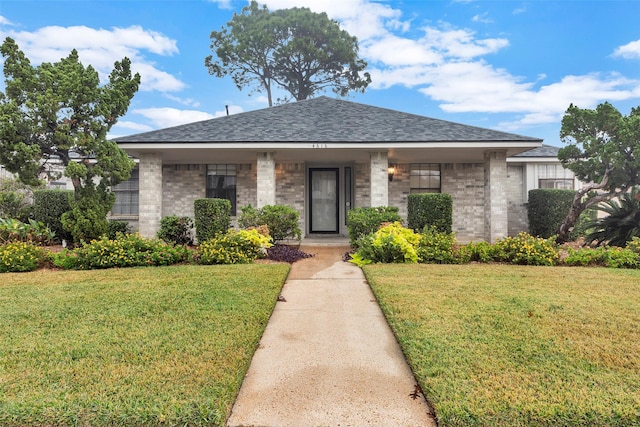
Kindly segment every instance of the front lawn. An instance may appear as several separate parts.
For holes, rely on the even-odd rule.
[[[441,426],[640,426],[640,271],[596,268],[521,267],[500,265],[433,265],[377,264],[364,267],[365,273],[395,334],[426,396],[434,406]]]
[[[95,271],[43,271],[2,274],[0,288],[0,424],[4,426],[47,425],[223,425],[234,401],[259,340],[265,328],[289,269],[287,264],[250,264],[244,265],[112,269]]]

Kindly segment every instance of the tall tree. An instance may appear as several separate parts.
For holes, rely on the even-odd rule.
[[[0,163],[27,184],[40,184],[42,176],[54,174],[51,164],[58,163],[64,167],[64,173],[73,183],[75,195],[71,211],[62,220],[77,239],[87,239],[99,236],[107,228],[106,215],[116,199],[109,188],[129,178],[133,163],[115,143],[107,140],[107,133],[127,109],[140,84],[140,74],[132,75],[129,58],[116,62],[106,84],[101,86],[98,72],[90,66],[85,67],[80,63],[76,49],[57,63],[44,63],[34,67],[12,38],[6,38],[0,47],[0,52],[4,58],[5,93],[0,92]]]
[[[238,89],[257,84],[254,90],[258,92],[266,92],[270,107],[273,105],[273,85],[288,92],[289,98],[298,101],[312,97],[317,93],[330,89],[341,96],[345,96],[351,91],[363,92],[371,81],[369,73],[363,72],[368,63],[358,57],[358,40],[340,28],[337,22],[329,19],[326,13],[315,13],[307,8],[291,8],[270,12],[265,5],[261,6],[253,0],[240,14],[235,14],[222,30],[211,32],[211,49],[216,54],[205,57],[205,64],[211,74],[218,77],[231,76]]]
[[[584,210],[625,193],[633,186],[640,184],[640,108],[633,108],[628,116],[623,115],[609,103],[603,103],[592,109],[581,109],[571,104],[563,117],[560,135],[562,142],[567,145],[560,149],[558,156],[562,164],[573,172],[577,178],[586,184],[577,192],[567,216],[558,231],[558,242],[567,242],[571,230]]]

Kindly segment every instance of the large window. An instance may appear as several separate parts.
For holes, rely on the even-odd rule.
[[[228,199],[231,203],[231,214],[236,216],[236,180],[237,174],[236,165],[224,164],[211,164],[207,166],[207,172],[206,195],[207,198],[215,198]]]
[[[440,164],[434,163],[412,163],[410,166],[410,193],[439,193],[441,190],[441,175]]]
[[[542,164],[537,166],[538,178],[538,188],[545,189],[574,189],[574,177],[572,172],[557,164]]]
[[[116,197],[116,201],[114,206],[112,209],[112,215],[121,215],[125,216],[130,215],[138,215],[139,209],[139,170],[137,167],[131,171],[131,175],[129,179],[113,187],[112,190]]]

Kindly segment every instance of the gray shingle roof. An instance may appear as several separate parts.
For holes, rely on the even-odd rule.
[[[540,142],[540,138],[534,138],[451,122],[348,101],[321,96],[316,98],[248,112],[152,131],[114,139],[119,143],[147,143],[232,142],[482,142],[486,141],[523,142]]]
[[[532,149],[516,155],[513,157],[552,157],[557,158],[559,149],[559,147],[547,145],[542,145],[542,146]]]

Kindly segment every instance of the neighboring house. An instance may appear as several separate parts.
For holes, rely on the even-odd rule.
[[[194,199],[209,197],[228,198],[236,215],[243,206],[288,205],[299,211],[304,236],[329,235],[347,236],[346,213],[355,207],[397,206],[406,219],[408,194],[422,192],[450,193],[453,199],[453,229],[459,241],[486,240],[492,242],[526,226],[526,213],[523,209],[528,189],[548,182],[539,180],[563,178],[536,168],[545,158],[549,164],[559,165],[557,159],[546,158],[541,139],[460,124],[322,96],[317,98],[114,139],[118,145],[140,161],[132,180],[114,188],[119,197],[112,217],[137,222],[142,236],[154,236],[159,228],[161,218],[170,215],[193,216]],[[542,150],[539,157],[522,154],[533,149]]]
[[[528,194],[530,190],[539,188],[576,190],[583,186],[581,182],[575,178],[572,171],[563,167],[558,158],[559,147],[544,145],[543,146],[507,158],[508,190],[508,233],[512,236],[522,231],[528,231],[528,221],[527,210]]]
[[[72,190],[73,186],[70,180],[62,174],[63,168],[59,162],[50,162],[48,166],[50,170],[60,174],[61,176],[56,179],[50,179],[43,174],[41,177],[43,179],[45,186],[42,188],[51,189]],[[4,166],[0,165],[0,181],[7,179],[17,179],[17,176],[16,176],[5,169]]]

